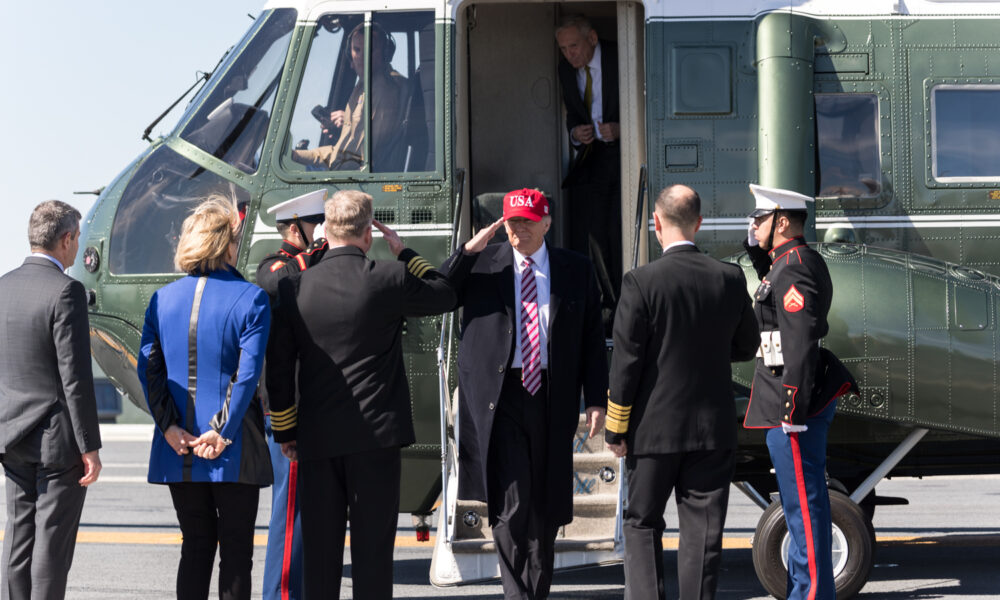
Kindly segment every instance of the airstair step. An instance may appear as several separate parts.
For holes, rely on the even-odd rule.
[[[613,538],[587,540],[573,539],[556,539],[555,544],[555,553],[568,552],[614,551],[614,542]],[[453,554],[471,554],[492,553],[496,551],[495,544],[492,540],[467,540],[452,542],[451,547]]]

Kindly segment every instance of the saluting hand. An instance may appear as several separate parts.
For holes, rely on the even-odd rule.
[[[374,219],[373,218],[372,223],[382,234],[389,247],[390,251],[395,257],[399,255],[405,247],[399,236],[394,230]]]
[[[463,248],[465,253],[470,254],[475,254],[484,250],[497,231],[504,223],[504,219],[500,218],[489,226],[480,230],[476,235],[466,242]]]

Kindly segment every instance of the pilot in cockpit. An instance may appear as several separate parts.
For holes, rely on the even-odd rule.
[[[370,109],[372,126],[372,171],[390,170],[395,158],[408,88],[407,79],[393,69],[390,62],[395,51],[395,43],[392,37],[377,24],[372,24],[371,97]],[[354,28],[350,34],[351,67],[359,77],[344,109],[329,112],[329,125],[342,128],[336,145],[324,145],[314,149],[292,150],[292,160],[310,167],[328,170],[361,170],[366,164],[364,153],[366,127],[364,119],[365,88],[364,83],[365,39],[363,24]]]

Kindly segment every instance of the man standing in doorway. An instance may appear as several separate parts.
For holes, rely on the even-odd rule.
[[[0,364],[0,455],[6,478],[7,518],[3,546],[2,596],[3,600],[60,599],[64,597],[87,487],[96,481],[102,466],[98,455],[101,442],[91,364],[87,300],[83,285],[62,272],[74,262],[79,246],[81,214],[64,202],[52,200],[37,205],[30,218],[28,234],[32,253],[20,267],[0,277],[0,343],[5,350],[5,358]]]
[[[567,175],[563,182],[567,197],[570,248],[592,258],[598,269],[606,322],[610,322],[620,289],[622,272],[620,183],[621,177],[618,68],[617,51],[614,43],[598,39],[597,33],[585,17],[576,15],[562,21],[555,34],[563,59],[559,63],[558,71],[567,115],[566,123],[574,155]]]
[[[839,396],[857,388],[853,377],[831,352],[819,345],[829,329],[827,318],[833,298],[832,280],[822,256],[806,244],[803,232],[812,198],[796,192],[750,184],[756,202],[749,227],[746,247],[761,281],[753,297],[760,331],[760,344],[750,400],[743,426],[769,429],[766,438],[779,489],[782,506],[790,536],[788,555],[788,600],[833,600],[836,596],[831,552],[832,522],[825,472],[827,436]]]
[[[611,383],[605,439],[615,456],[626,456],[628,503],[624,516],[626,600],[658,600],[664,598],[662,542],[665,504],[674,491],[679,521],[680,543],[677,554],[679,598],[710,600],[715,596],[722,549],[722,540],[737,440],[737,417],[731,382],[731,362],[752,359],[760,338],[742,269],[700,253],[693,240],[701,224],[699,195],[681,184],[663,190],[656,200],[654,214],[655,234],[664,252],[660,258],[625,275],[614,327],[615,348],[612,359]]]
[[[547,198],[535,189],[514,190],[504,197],[503,218],[480,231],[441,266],[455,286],[463,310],[459,358],[459,498],[486,502],[499,562],[504,593],[507,599],[538,600],[548,597],[554,562],[554,544],[558,528],[572,520],[572,442],[579,423],[582,391],[591,437],[603,427],[607,390],[607,368],[597,289],[590,261],[577,253],[547,246],[544,236],[552,223]],[[509,243],[487,245],[501,225],[505,226]]]

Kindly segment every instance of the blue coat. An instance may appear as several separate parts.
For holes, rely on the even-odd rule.
[[[148,481],[152,483],[194,482],[235,482],[268,485],[272,482],[270,460],[263,434],[262,410],[256,391],[268,338],[270,315],[268,296],[262,289],[245,281],[235,269],[223,269],[201,276],[190,275],[165,286],[155,293],[146,312],[137,369],[156,428],[151,450]],[[177,456],[162,435],[173,423],[197,436],[211,428],[233,442],[216,458],[209,461],[192,455]],[[199,283],[204,278],[204,285],[196,319],[191,319]],[[188,350],[193,341],[194,357]]]

